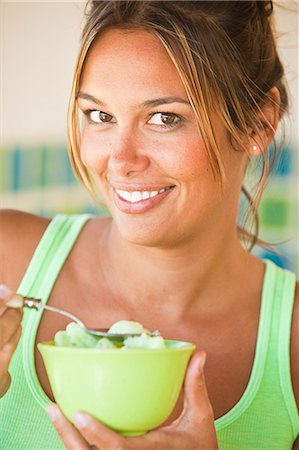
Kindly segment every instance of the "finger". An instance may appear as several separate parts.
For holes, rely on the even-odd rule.
[[[1,300],[5,300],[9,298],[12,294],[13,293],[11,289],[7,286],[4,284],[0,284],[0,298]]]
[[[95,445],[102,450],[109,450],[113,449],[124,450],[128,448],[126,445],[126,439],[115,432],[108,428],[100,422],[91,416],[84,413],[80,412],[75,414],[74,418],[75,426],[79,429],[81,433],[89,443]],[[130,450],[136,448],[133,446],[129,446]]]
[[[7,307],[14,308],[23,308],[24,306],[24,297],[19,294],[15,293],[11,295],[11,297],[5,300],[5,304]]]
[[[9,387],[11,383],[11,377],[8,371],[7,371],[2,375],[0,377],[0,398],[4,396],[8,390]]]
[[[6,285],[2,284],[0,284],[0,316],[3,310],[4,311],[6,309],[5,302],[11,297],[12,293],[12,291]]]
[[[183,415],[187,416],[189,421],[195,420],[197,422],[205,418],[213,417],[213,412],[206,386],[204,374],[204,368],[206,357],[205,352],[197,352],[193,357],[190,362],[186,376],[184,386],[184,406]]]
[[[8,369],[12,356],[16,348],[22,332],[21,326],[20,325],[16,332],[8,342],[3,347],[0,352],[0,398],[6,393],[9,387],[11,382],[11,378]]]
[[[57,405],[51,404],[46,407],[46,411],[52,422],[60,438],[64,445],[67,450],[89,450],[90,446],[89,445],[84,438],[80,433],[65,417],[60,410]]]
[[[22,328],[20,324],[19,326],[15,332],[11,337],[3,346],[0,351],[0,370],[1,372],[7,370],[11,359],[14,352],[17,346],[22,332]]]
[[[22,310],[18,309],[13,309],[7,308],[3,313],[0,318],[0,348],[4,346],[12,337],[16,332],[21,322],[23,314]]]
[[[24,305],[24,298],[22,295],[15,293],[7,286],[1,283],[0,288],[0,316],[7,308],[7,307],[11,308],[22,309]]]
[[[205,352],[197,352],[193,357],[189,365],[185,380],[184,391],[184,409],[176,425],[176,428],[181,431],[190,433],[189,435],[196,444],[198,448],[218,449],[217,437],[215,427],[213,410],[209,398],[205,382],[204,371],[204,367],[206,356]]]

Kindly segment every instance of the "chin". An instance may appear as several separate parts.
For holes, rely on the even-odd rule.
[[[132,244],[139,245],[146,247],[161,247],[165,246],[169,232],[165,229],[161,229],[161,225],[154,223],[151,221],[139,220],[139,217],[132,216],[126,220],[117,220],[117,218],[114,218],[114,225],[117,232],[123,240]]]
[[[162,249],[178,247],[179,243],[185,239],[180,234],[178,228],[171,225],[169,220],[157,223],[153,223],[152,221],[134,220],[133,216],[131,220],[122,221],[114,220],[114,224],[117,231],[123,240],[139,246],[160,248]]]
[[[161,230],[159,231],[154,227],[150,227],[144,224],[145,223],[138,225],[137,223],[133,225],[125,225],[122,223],[115,223],[117,229],[122,239],[133,244],[142,246],[151,247],[158,247],[162,245],[164,240],[162,235]]]

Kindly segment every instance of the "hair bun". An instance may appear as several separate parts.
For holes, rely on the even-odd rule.
[[[268,18],[269,17],[272,15],[273,9],[273,1],[271,0],[256,0],[255,2],[257,9],[260,12],[258,13]]]

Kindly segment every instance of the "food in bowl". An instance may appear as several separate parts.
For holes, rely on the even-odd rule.
[[[119,344],[108,337],[101,337],[92,335],[87,332],[75,322],[70,322],[64,331],[59,331],[55,334],[54,341],[56,346],[69,347],[101,348],[114,349],[143,348],[154,349],[165,348],[165,343],[162,336],[150,336],[148,331],[138,322],[123,320],[115,323],[109,328],[108,333],[123,334],[140,334],[140,336],[132,336],[124,338],[123,342]]]
[[[54,397],[66,417],[72,422],[76,412],[83,411],[93,416],[112,429],[124,435],[132,436],[144,434],[162,424],[170,415],[177,401],[183,382],[187,366],[195,347],[192,343],[173,340],[163,339],[163,347],[150,348],[148,343],[158,337],[144,337],[145,333],[135,337],[125,338],[123,343],[117,344],[108,338],[100,338],[93,336],[86,337],[83,329],[79,330],[72,325],[66,330],[66,334],[55,335],[55,341],[39,343],[38,348],[42,355]],[[129,333],[127,328],[123,333]],[[90,341],[89,337],[96,338]]]

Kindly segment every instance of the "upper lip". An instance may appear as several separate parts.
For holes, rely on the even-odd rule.
[[[125,184],[111,183],[110,181],[110,185],[115,189],[116,189],[129,192],[140,191],[158,191],[164,188],[169,187],[174,187],[175,185],[170,183],[161,185],[161,184],[158,185],[132,184],[129,185]]]

